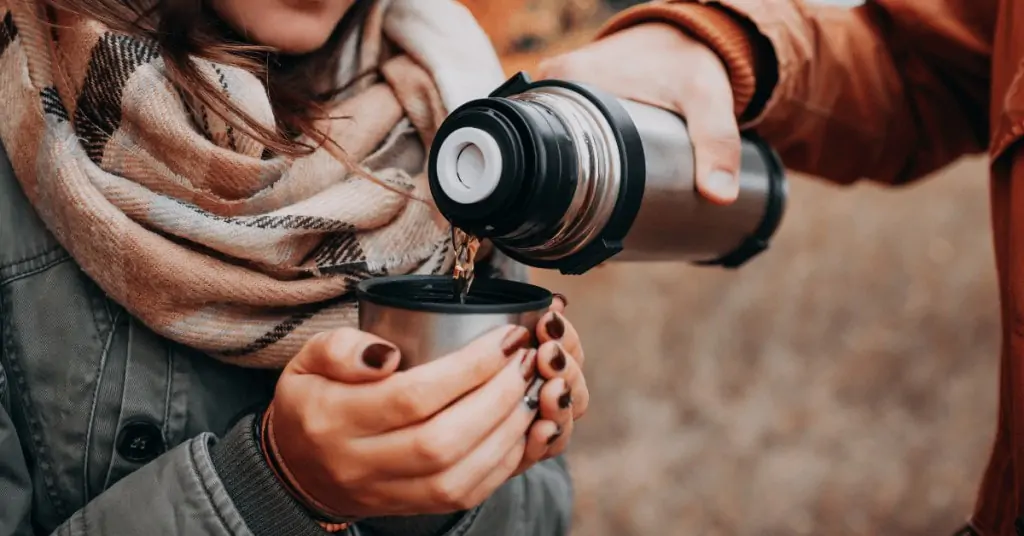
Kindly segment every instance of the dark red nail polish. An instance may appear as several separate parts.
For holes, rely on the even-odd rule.
[[[566,390],[557,400],[559,408],[563,410],[569,408],[572,402],[571,390]]]
[[[378,342],[370,345],[365,348],[362,353],[362,360],[369,368],[380,369],[397,353],[397,349],[387,344]]]
[[[551,445],[561,437],[563,433],[563,429],[559,425],[556,430],[548,439],[547,444]]]
[[[567,307],[569,303],[569,302],[565,295],[558,293],[553,293],[553,298],[561,301],[563,305],[563,308]]]
[[[555,355],[550,358],[550,365],[552,369],[556,372],[561,372],[566,368],[567,362],[566,357],[564,352],[560,346],[555,346]]]
[[[545,329],[550,337],[553,339],[559,339],[563,337],[565,332],[565,326],[560,314],[555,311],[545,325]]]
[[[531,336],[530,331],[520,326],[514,329],[507,334],[500,344],[502,352],[506,357],[510,357],[530,342]]]

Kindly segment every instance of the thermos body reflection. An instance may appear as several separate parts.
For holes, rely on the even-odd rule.
[[[655,260],[710,261],[738,249],[768,214],[773,162],[766,158],[762,147],[748,139],[744,139],[741,148],[740,187],[738,199],[728,207],[716,206],[695,193],[695,166],[693,148],[686,124],[675,115],[662,109],[626,100],[620,100],[642,134],[646,171],[645,189],[640,208],[624,244],[624,249],[616,258],[622,260]]]

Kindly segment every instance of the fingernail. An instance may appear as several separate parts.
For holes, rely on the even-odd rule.
[[[375,369],[380,369],[397,353],[397,349],[387,344],[378,342],[368,345],[362,352],[361,358],[368,367]]]
[[[569,302],[565,295],[558,293],[553,293],[553,299],[557,299],[561,301],[563,305],[563,308],[567,307],[569,303]]]
[[[563,430],[561,426],[556,425],[557,427],[555,431],[549,437],[547,443],[549,445],[553,444],[556,441],[562,436]]]
[[[705,189],[723,198],[731,199],[735,196],[738,189],[738,183],[734,174],[730,172],[722,170],[716,170],[711,173],[705,183]]]
[[[529,349],[524,354],[522,358],[520,367],[523,377],[528,380],[533,376],[536,360],[537,350],[533,349]]]
[[[518,326],[507,334],[500,344],[501,349],[506,357],[510,357],[523,347],[529,343],[530,339],[530,331],[523,327]]]
[[[550,337],[554,339],[559,339],[564,336],[565,326],[560,314],[554,311],[550,318],[545,325],[545,329]]]
[[[569,408],[572,403],[571,390],[566,390],[557,400],[559,408],[563,410]]]
[[[554,345],[554,350],[555,354],[549,359],[550,367],[556,372],[560,372],[564,370],[567,364],[565,353],[559,345]]]

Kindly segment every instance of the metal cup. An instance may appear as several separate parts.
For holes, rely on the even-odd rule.
[[[396,345],[401,353],[401,370],[425,363],[455,351],[490,331],[504,325],[521,325],[534,333],[538,321],[551,305],[553,296],[549,290],[530,284],[498,279],[479,279],[474,282],[464,304],[459,302],[452,276],[422,276],[413,275],[380,277],[363,281],[357,287],[360,329],[378,336]]]

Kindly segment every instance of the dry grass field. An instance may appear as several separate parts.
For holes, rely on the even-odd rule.
[[[994,429],[998,320],[996,286],[988,221],[986,164],[970,158],[915,186],[896,191],[868,185],[841,189],[807,177],[792,177],[790,207],[774,248],[736,273],[679,265],[611,265],[577,278],[537,272],[535,281],[570,296],[569,314],[583,334],[588,350],[587,371],[594,405],[577,430],[570,456],[577,489],[576,536],[646,535],[713,536],[863,535],[942,536],[951,532],[968,514]],[[539,53],[505,56],[509,71],[534,65]],[[548,51],[562,49],[586,38],[586,31],[546,45]]]
[[[989,232],[985,164],[968,160],[920,185],[895,192],[869,186],[841,189],[802,177],[793,177],[790,208],[774,248],[736,273],[678,265],[611,265],[577,278],[537,272],[536,282],[565,293],[572,301],[568,313],[582,333],[589,350],[586,368],[594,404],[576,432],[570,458],[577,488],[576,536],[646,535],[850,535],[943,536],[967,515],[994,430],[998,319],[996,289]]]

